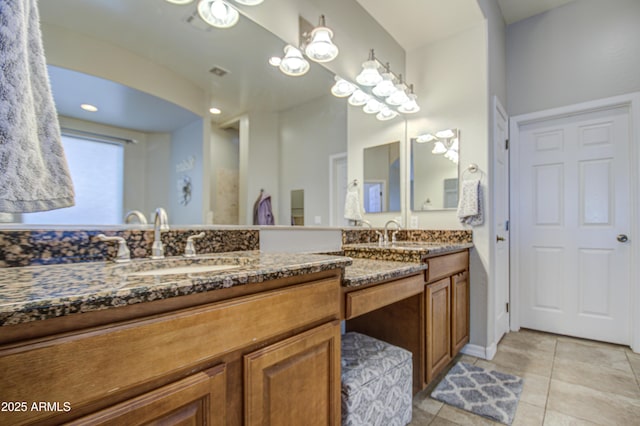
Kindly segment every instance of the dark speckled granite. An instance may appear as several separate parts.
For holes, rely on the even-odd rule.
[[[448,243],[472,243],[472,231],[468,230],[409,230],[403,229],[398,232],[396,240],[403,241],[429,242]],[[360,228],[354,228],[350,229],[344,229],[342,233],[342,245],[350,244],[373,243],[378,242],[378,237],[374,229]],[[384,232],[384,229],[376,229],[380,232]]]
[[[150,256],[154,235],[153,230],[145,229],[125,229],[123,230],[0,230],[0,268],[36,265],[48,265],[64,263],[91,262],[113,260],[117,252],[117,244],[95,241],[95,236],[101,233],[111,236],[121,236],[126,239],[132,258],[144,258]],[[179,228],[163,232],[161,238],[165,246],[165,256],[178,256],[183,253],[187,237],[205,231],[205,237],[195,241],[197,253],[213,253],[259,249],[259,231],[251,229],[215,229],[197,228],[193,229]]]
[[[427,265],[419,263],[400,262],[368,259],[357,258],[353,258],[353,263],[346,268],[345,275],[343,279],[343,286],[348,287],[356,287],[368,284],[382,282],[405,277],[427,269]]]
[[[384,246],[380,246],[375,243],[353,244],[343,245],[344,254],[349,257],[392,261],[401,262],[422,262],[429,257],[467,249],[473,247],[473,243],[449,243],[406,241],[400,241],[395,244],[389,244]]]
[[[258,251],[244,251],[203,256],[194,259],[170,258],[161,261],[145,260],[122,264],[100,262],[7,268],[0,269],[0,325],[4,326],[57,317],[78,313],[94,311],[226,288],[333,269],[347,267],[353,261],[346,257],[305,254],[288,254],[265,253]],[[132,276],[132,273],[165,267],[183,266],[194,263],[203,264],[236,264],[237,268],[219,272],[185,273],[166,275]]]

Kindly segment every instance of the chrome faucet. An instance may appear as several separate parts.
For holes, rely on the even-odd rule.
[[[388,232],[388,227],[391,223],[396,225],[396,231],[393,232],[392,237],[392,243],[396,243],[396,235],[402,227],[398,221],[394,219],[392,219],[386,222],[384,229],[384,242],[386,245],[389,241]]]
[[[198,234],[192,235],[187,238],[185,249],[183,256],[186,257],[192,257],[196,256],[196,251],[194,243],[194,240],[197,239],[203,238],[205,236],[205,232],[201,232]]]
[[[123,237],[113,236],[109,237],[103,234],[100,234],[95,237],[100,241],[109,242],[114,241],[118,243],[118,250],[115,261],[117,263],[130,262],[130,251],[127,246],[126,241]]]
[[[129,224],[131,218],[137,218],[138,222],[142,225],[146,225],[148,223],[146,218],[143,213],[138,210],[131,210],[126,213],[124,219],[125,224]]]
[[[164,248],[161,239],[161,232],[169,230],[168,219],[166,211],[160,207],[155,210],[154,217],[154,241],[152,247],[152,252],[151,259],[164,259]]]
[[[378,245],[381,246],[384,244],[384,240],[383,235],[380,231],[373,229],[373,228],[370,222],[366,220],[362,220],[361,223],[364,227],[365,224],[367,226],[375,232],[378,238]],[[369,241],[370,243],[370,238]]]

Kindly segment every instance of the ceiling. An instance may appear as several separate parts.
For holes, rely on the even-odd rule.
[[[405,50],[409,51],[427,44],[439,39],[445,38],[476,25],[485,18],[476,0],[405,0],[401,3],[387,0],[356,0],[378,23],[388,31]],[[573,0],[497,0],[506,24],[513,23],[565,4]]]

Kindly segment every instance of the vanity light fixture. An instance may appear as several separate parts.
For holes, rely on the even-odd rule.
[[[413,85],[405,84],[401,75],[394,75],[388,62],[383,65],[376,57],[372,48],[367,61],[362,64],[362,70],[353,83],[339,76],[335,76],[336,83],[331,88],[332,94],[337,97],[349,97],[349,104],[353,106],[364,106],[363,111],[370,114],[376,114],[376,118],[380,120],[389,120],[398,116],[398,113],[411,114],[420,111],[416,96],[413,91]]]
[[[322,63],[331,61],[338,56],[339,50],[337,46],[332,41],[333,35],[333,31],[326,26],[325,20],[325,16],[321,14],[318,26],[311,31],[305,44],[304,51],[307,57],[313,61]]]
[[[310,66],[309,62],[304,58],[300,50],[291,45],[287,45],[284,49],[285,55],[278,67],[285,74],[291,76],[300,76],[305,74],[309,70]]]
[[[89,112],[97,112],[98,110],[99,109],[95,106],[91,104],[87,104],[85,103],[80,105],[81,109],[82,109]]]
[[[418,143],[434,142],[434,146],[432,150],[432,153],[437,155],[444,154],[445,158],[450,160],[457,164],[459,160],[459,129],[445,129],[435,133],[435,135],[430,133],[420,135],[414,139]]]
[[[239,12],[229,4],[223,0],[200,0],[197,7],[199,16],[209,25],[219,28],[229,28],[235,25],[239,19]]]
[[[190,3],[194,1],[192,0],[166,0],[167,2],[178,5],[185,5]]]

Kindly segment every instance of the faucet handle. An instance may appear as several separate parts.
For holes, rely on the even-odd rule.
[[[109,242],[114,241],[118,243],[118,250],[117,255],[115,261],[117,263],[130,262],[130,251],[127,246],[126,241],[123,237],[115,236],[109,237],[103,234],[100,234],[95,237],[100,241]]]
[[[399,233],[399,229],[397,230],[395,230],[392,234],[392,244],[395,244],[397,241],[397,234]]]
[[[205,236],[205,232],[201,232],[198,234],[189,236],[187,239],[186,245],[185,247],[185,251],[183,255],[185,257],[193,257],[196,255],[196,251],[194,241],[195,239],[199,239],[204,237]]]

